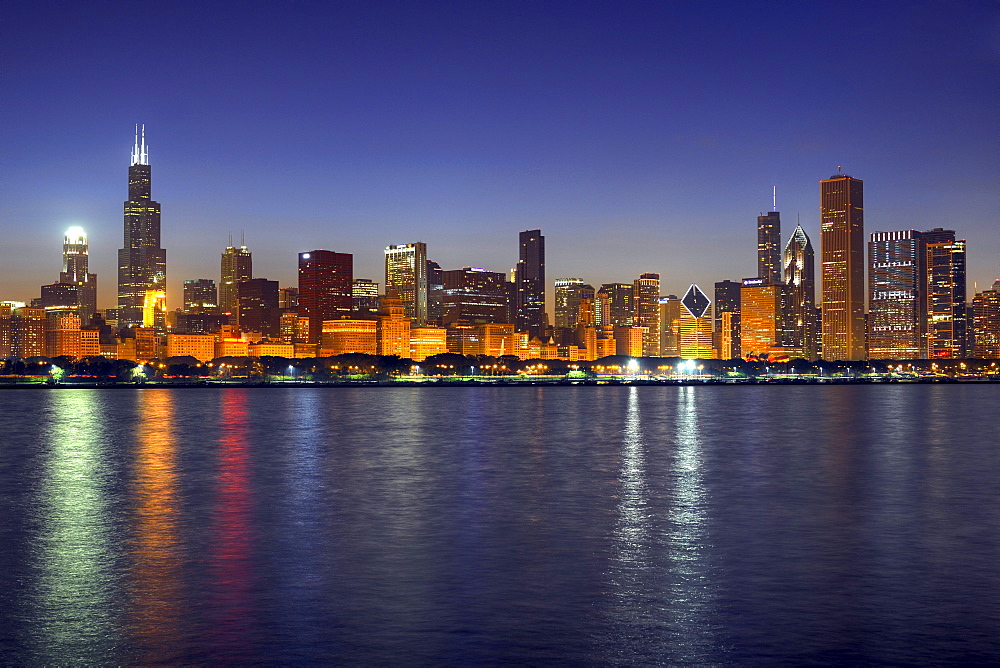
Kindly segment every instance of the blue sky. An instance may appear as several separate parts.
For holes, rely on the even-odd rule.
[[[99,273],[101,307],[113,306],[133,124],[146,124],[155,199],[161,202],[171,307],[179,305],[181,280],[219,277],[219,257],[231,231],[254,251],[255,275],[295,285],[296,253],[320,247],[355,254],[355,275],[381,281],[384,245],[425,240],[430,256],[447,269],[470,265],[506,271],[517,262],[517,232],[540,227],[547,238],[547,277],[576,276],[593,283],[629,281],[646,270],[661,273],[664,294],[755,274],[755,217],[768,208],[775,185],[786,240],[800,217],[818,252],[818,182],[838,169],[865,180],[866,231],[948,226],[968,240],[970,280],[983,289],[1000,275],[998,217],[1000,6],[993,2],[939,2],[824,3],[284,2],[110,4],[19,3],[7,9],[0,40],[2,115],[0,126],[0,299],[28,300],[59,275],[62,233],[70,225],[83,225],[91,238],[91,268]]]

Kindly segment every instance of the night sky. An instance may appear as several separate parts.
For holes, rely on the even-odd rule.
[[[183,279],[219,278],[219,257],[231,232],[254,252],[254,275],[296,285],[296,253],[318,247],[355,254],[355,275],[383,282],[382,247],[420,240],[445,270],[471,265],[504,272],[516,264],[518,231],[541,227],[547,243],[547,279],[575,276],[593,283],[631,280],[643,271],[661,272],[663,294],[755,275],[756,216],[771,207],[771,188],[776,185],[785,243],[800,215],[819,257],[818,182],[842,169],[865,181],[866,231],[950,227],[969,243],[969,291],[987,288],[1000,273],[998,218],[1000,6],[994,1],[932,2],[663,2],[647,3],[473,2],[7,3],[0,27],[0,230],[0,299],[29,300],[59,276],[63,232],[77,224],[88,231],[101,308],[116,305],[116,251],[122,244],[122,212],[134,123],[146,124],[155,200],[161,202],[163,244],[168,254],[169,306],[179,306]]]

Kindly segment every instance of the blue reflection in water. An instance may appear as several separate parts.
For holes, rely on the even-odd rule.
[[[39,572],[33,598],[35,606],[35,655],[37,663],[54,664],[87,663],[115,656],[117,622],[114,567],[116,550],[110,540],[111,520],[107,495],[102,428],[94,391],[60,391],[51,393],[52,421],[47,430],[48,453],[39,501],[41,529],[36,537],[35,555]]]

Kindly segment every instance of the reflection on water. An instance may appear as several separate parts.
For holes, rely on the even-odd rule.
[[[679,387],[676,422],[676,451],[671,472],[673,483],[672,505],[669,517],[671,527],[665,536],[672,598],[670,602],[672,646],[684,662],[702,663],[709,660],[716,648],[714,643],[713,612],[715,582],[708,571],[710,554],[706,529],[707,501],[703,478],[702,421],[698,405],[698,388],[691,386]]]
[[[213,504],[214,514],[209,556],[210,586],[213,604],[208,610],[213,640],[212,661],[246,661],[254,658],[256,612],[253,601],[253,583],[255,568],[253,557],[253,524],[251,495],[248,390],[226,391],[222,396],[219,417],[221,436],[218,445],[219,468],[217,478],[217,494]]]
[[[694,663],[995,663],[1000,656],[1000,491],[996,409],[1000,387],[751,386],[747,387],[635,387],[145,390],[76,390],[2,393],[0,476],[4,549],[0,572],[0,665],[261,663],[265,664]]]
[[[650,557],[651,524],[647,497],[643,434],[639,404],[639,387],[630,387],[628,391],[622,435],[621,465],[619,475],[619,498],[614,533],[615,542],[611,567],[611,589],[614,594],[613,614],[616,621],[616,634],[629,633],[628,629],[642,628],[656,623],[656,603],[645,585],[645,569]]]
[[[100,411],[95,404],[96,395],[93,391],[52,392],[48,398],[53,404],[54,420],[48,425],[47,454],[38,517],[41,526],[36,549],[38,576],[35,591],[36,643],[37,663],[66,665],[114,655],[117,621],[113,600],[114,572],[116,550],[109,540],[112,519],[106,494],[105,452]]]
[[[132,638],[142,661],[169,661],[179,640],[182,609],[180,580],[181,560],[178,530],[180,507],[178,484],[174,405],[175,392],[164,389],[144,390],[139,396],[138,410],[142,416],[142,427],[136,434],[134,499],[135,503],[133,526],[135,537],[134,548],[131,554],[132,576],[130,584]]]

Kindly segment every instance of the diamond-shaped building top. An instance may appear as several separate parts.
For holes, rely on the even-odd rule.
[[[704,315],[711,304],[711,300],[697,285],[692,284],[681,301],[684,306],[695,319],[699,319]]]

